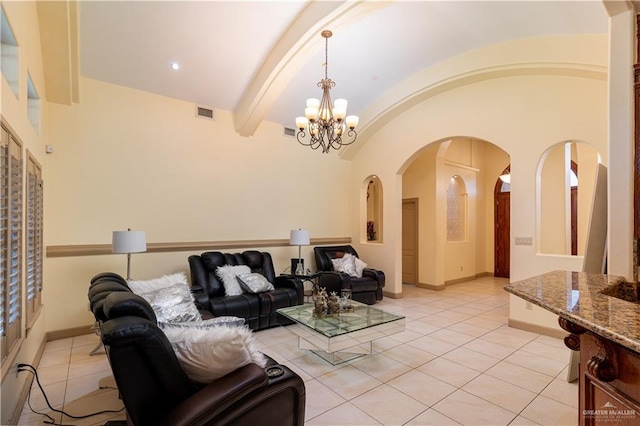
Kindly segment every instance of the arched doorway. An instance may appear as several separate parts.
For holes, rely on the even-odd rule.
[[[494,276],[509,278],[510,272],[510,175],[510,164],[504,170],[496,181],[494,192],[494,269]]]

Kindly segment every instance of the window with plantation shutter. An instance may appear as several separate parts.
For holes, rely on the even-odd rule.
[[[3,360],[8,353],[21,336],[21,317],[22,313],[21,298],[22,274],[22,175],[23,171],[22,156],[22,148],[17,140],[4,125],[1,126],[0,173],[2,183],[0,191],[1,195],[0,220],[1,257],[0,266],[0,287],[1,313],[0,317],[1,343],[1,354]]]
[[[31,326],[41,305],[43,250],[43,244],[42,240],[43,232],[43,192],[42,169],[33,156],[27,152],[27,183],[26,226],[26,294],[25,313],[27,328]]]
[[[2,360],[6,354],[5,345],[5,314],[6,288],[8,264],[8,205],[9,183],[8,174],[8,133],[1,127],[0,162],[0,336]]]

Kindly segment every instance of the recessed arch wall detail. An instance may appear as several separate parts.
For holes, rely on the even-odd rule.
[[[562,76],[593,79],[606,82],[607,78],[607,62],[606,35],[586,35],[555,37],[540,37],[511,41],[481,48],[460,55],[417,73],[389,90],[361,114],[361,123],[359,133],[359,143],[348,147],[340,153],[341,158],[354,159],[356,155],[380,129],[411,108],[433,97],[460,87],[482,81],[517,76]],[[585,46],[594,46],[586,51]]]
[[[367,254],[368,258],[385,268],[388,279],[386,291],[391,294],[401,294],[401,272],[396,265],[401,265],[401,236],[402,175],[423,151],[430,149],[433,141],[446,141],[453,135],[471,135],[491,143],[511,156],[494,171],[493,183],[507,163],[512,165],[513,216],[512,221],[512,234],[519,236],[535,236],[535,177],[537,162],[549,145],[542,141],[564,140],[570,133],[578,140],[590,140],[606,158],[606,82],[594,79],[559,76],[513,76],[482,81],[457,88],[424,101],[392,120],[371,137],[352,162],[353,179],[359,186],[374,167],[382,181],[394,183],[385,186],[385,242],[380,248]],[[511,260],[511,279],[516,280],[550,269],[574,269],[582,267],[579,261],[551,256],[537,257],[534,248],[518,247]],[[443,250],[436,250],[433,254],[437,259]],[[493,251],[493,236],[491,239],[488,251]]]
[[[602,161],[597,149],[589,143],[573,140],[568,140],[551,145],[542,155],[538,163],[536,174],[536,251],[543,254],[583,256],[589,223],[597,167]]]
[[[366,207],[364,225],[366,230],[361,234],[365,236],[365,241],[371,243],[383,243],[383,185],[377,175],[370,175],[365,180],[365,184],[364,199]]]
[[[497,146],[477,138],[456,136],[435,141],[424,146],[402,166],[402,200],[415,199],[419,202],[418,251],[418,286],[437,290],[448,284],[479,275],[491,274],[493,270],[493,183],[504,167],[499,167],[495,164],[508,164],[509,156]],[[457,196],[461,198],[463,210],[451,209],[447,194],[452,179],[461,184]],[[453,211],[463,214],[458,224],[463,226],[463,231],[453,238],[450,219]],[[404,253],[404,239],[406,235],[403,222],[401,245]]]
[[[450,178],[447,190],[447,213],[446,217],[447,227],[447,241],[452,242],[467,241],[467,192],[464,179],[459,174],[455,174]]]

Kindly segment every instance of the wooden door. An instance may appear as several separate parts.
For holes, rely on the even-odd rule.
[[[418,281],[418,199],[403,199],[402,210],[402,282],[405,283],[417,285]]]
[[[495,202],[494,211],[495,220],[494,225],[495,230],[494,249],[494,276],[508,278],[510,273],[510,184],[504,182],[500,179],[498,179],[495,186],[494,197]]]
[[[577,204],[578,200],[577,187],[571,187],[570,193],[571,207],[571,255],[578,255],[578,235],[577,218],[578,214],[577,210],[578,206]]]

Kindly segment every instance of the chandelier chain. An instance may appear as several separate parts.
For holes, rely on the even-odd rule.
[[[328,37],[325,37],[325,80],[328,79]]]

